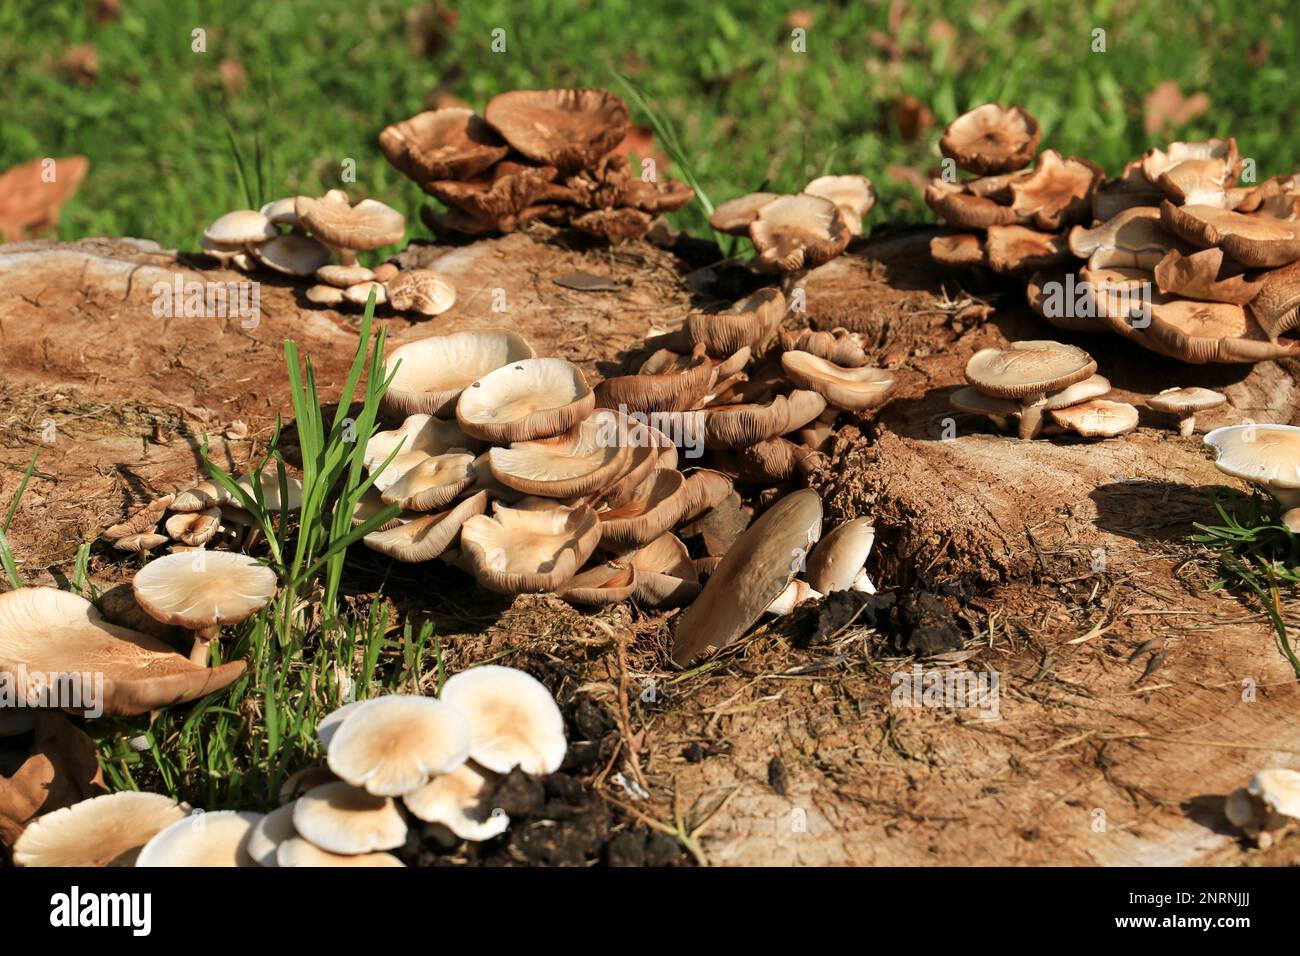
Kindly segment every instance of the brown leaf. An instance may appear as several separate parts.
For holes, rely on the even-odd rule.
[[[787,15],[786,21],[787,25],[790,29],[804,29],[805,31],[811,28],[815,22],[816,16],[813,11],[801,8],[790,11]]]
[[[934,122],[933,112],[924,104],[915,97],[908,95],[897,101],[894,107],[894,117],[903,140],[907,142],[913,141],[930,129]]]
[[[72,156],[56,160],[40,159],[12,168],[0,174],[0,236],[6,241],[17,241],[57,225],[60,209],[74,194],[88,170],[89,164],[85,156]]]
[[[1173,132],[1205,113],[1211,105],[1210,97],[1202,91],[1185,98],[1176,82],[1168,81],[1161,83],[1146,97],[1144,127],[1149,135],[1161,132]]]
[[[243,92],[246,85],[246,71],[239,60],[231,59],[222,59],[219,64],[219,72],[222,83],[231,99],[238,96]]]
[[[59,712],[41,712],[37,717],[30,755],[11,777],[0,776],[0,844],[11,846],[23,829],[36,817],[103,793],[105,789],[93,742],[70,718]]]
[[[61,67],[71,80],[80,86],[90,86],[95,80],[99,71],[98,57],[95,47],[89,43],[82,43],[70,47],[60,62]]]
[[[97,22],[103,24],[115,21],[119,19],[122,11],[121,6],[121,0],[98,0],[95,4],[95,15]]]

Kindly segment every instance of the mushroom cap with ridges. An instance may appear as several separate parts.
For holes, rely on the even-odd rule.
[[[763,288],[719,312],[691,312],[688,316],[684,328],[688,340],[694,345],[703,345],[709,357],[726,359],[743,350],[759,346],[777,331],[786,312],[786,298],[779,288]],[[719,368],[718,379],[725,377],[731,370]]]
[[[413,563],[431,560],[439,556],[452,545],[466,520],[475,515],[482,515],[486,510],[491,496],[486,490],[477,492],[444,511],[432,513],[419,513],[411,512],[399,514],[391,527],[375,531],[364,536],[362,540],[366,546],[399,561]]]
[[[931,257],[939,264],[953,266],[981,266],[986,264],[988,260],[981,237],[974,233],[950,233],[933,237],[929,245]]]
[[[709,218],[709,224],[713,229],[728,234],[748,237],[749,227],[757,216],[762,207],[779,198],[782,194],[766,192],[758,192],[745,195],[719,204]]]
[[[841,523],[820,539],[808,557],[805,577],[809,586],[821,594],[850,589],[870,554],[875,538],[875,529],[869,517],[859,517]]]
[[[420,787],[433,776],[449,772],[465,762],[470,744],[470,728],[460,714],[434,698],[402,695],[391,695],[370,700],[348,713],[331,737],[328,749],[328,766],[341,779],[377,796],[398,796]]]
[[[1275,424],[1244,424],[1214,429],[1205,435],[1204,442],[1215,450],[1217,469],[1231,476],[1272,489],[1300,489],[1300,427]]]
[[[405,863],[391,853],[375,852],[352,854],[340,854],[321,849],[302,837],[291,837],[278,846],[274,864],[263,864],[284,868],[307,867],[406,867]]]
[[[1111,391],[1111,383],[1106,377],[1095,374],[1088,378],[1059,390],[1047,393],[1044,407],[1048,410],[1064,408],[1100,397]]]
[[[1300,325],[1300,261],[1265,273],[1261,278],[1261,287],[1249,304],[1250,312],[1265,333],[1273,340]]]
[[[466,520],[461,529],[461,549],[468,566],[479,585],[501,593],[532,593],[559,590],[586,562],[600,540],[601,528],[596,513],[585,504],[565,508],[549,501],[544,509],[530,510],[527,498],[518,509],[495,504],[493,516],[477,515]]]
[[[716,367],[708,358],[703,345],[698,345],[691,356],[680,356],[662,349],[656,352],[639,374],[610,377],[598,384],[595,389],[597,401],[602,407],[636,412],[677,411],[691,408],[702,399],[717,379]],[[647,366],[657,370],[650,372],[644,371]]]
[[[1147,406],[1159,411],[1183,415],[1197,412],[1222,405],[1227,401],[1226,395],[1206,388],[1193,386],[1182,388],[1171,388],[1163,390],[1147,400]]]
[[[609,548],[635,548],[648,543],[679,524],[689,503],[686,487],[686,478],[676,469],[661,468],[653,471],[633,494],[629,501],[597,512],[601,525],[601,542]]]
[[[776,273],[792,273],[818,267],[839,255],[846,247],[851,237],[849,229],[834,202],[819,197],[799,194],[791,196],[783,196],[761,207],[749,228],[749,234],[757,252],[756,263],[761,270]]]
[[[686,486],[687,506],[681,521],[691,521],[716,507],[732,491],[734,486],[731,478],[713,469],[694,468],[686,476]]]
[[[267,216],[260,212],[252,210],[239,210],[224,214],[212,223],[203,233],[203,238],[212,243],[228,247],[233,246],[259,243],[276,238],[281,233]]]
[[[491,471],[499,482],[522,493],[553,498],[569,498],[590,494],[603,488],[615,480],[629,460],[630,450],[626,429],[617,413],[606,409],[599,409],[567,432],[551,438],[512,443],[509,447],[492,447],[488,452]]]
[[[1300,821],[1300,772],[1284,768],[1269,768],[1260,771],[1253,775],[1246,789],[1250,795],[1262,801],[1274,813]]]
[[[1259,362],[1295,354],[1298,344],[1292,340],[1272,341],[1249,313],[1242,306],[1218,302],[1202,302],[1159,294],[1154,294],[1149,305],[1150,323],[1144,331],[1147,340],[1165,353],[1190,363],[1223,362]]]
[[[784,352],[781,357],[781,365],[790,381],[798,387],[815,391],[824,397],[829,405],[845,410],[862,411],[879,405],[884,402],[894,383],[894,375],[884,370],[867,367],[845,368],[807,352],[794,350]]]
[[[991,348],[980,350],[967,363],[965,373],[970,383],[987,394],[1015,398],[1057,390],[1090,377],[1096,370],[1096,362],[1086,352],[1076,347],[1050,341],[1031,340],[1011,343],[1006,349]]]
[[[293,815],[296,800],[281,806],[264,815],[254,826],[249,835],[247,846],[248,854],[258,866],[277,867],[277,851],[284,842],[297,837],[297,831],[293,824]]]
[[[385,504],[395,504],[407,511],[426,512],[444,508],[475,482],[474,464],[475,454],[465,451],[450,452],[431,456],[419,451],[399,454],[375,478],[373,487],[379,490],[381,499]]]
[[[48,587],[24,587],[0,594],[0,672],[59,675],[78,680],[87,672],[103,675],[102,700],[91,701],[111,715],[134,715],[203,696],[227,687],[245,672],[244,661],[233,661],[212,669],[198,666],[155,637],[109,623],[90,602],[75,594]],[[32,688],[19,685],[14,692],[25,697]],[[94,692],[83,687],[84,697]],[[192,555],[176,556],[189,561]]]
[[[489,778],[467,763],[451,773],[436,777],[423,787],[403,797],[403,801],[412,814],[424,822],[441,824],[461,839],[478,842],[490,839],[503,833],[510,826],[510,819],[503,811],[485,806],[482,800]]]
[[[1284,265],[1300,259],[1300,223],[1289,223],[1275,219],[1250,215],[1205,205],[1176,206],[1166,199],[1161,205],[1162,221],[1171,231],[1199,248],[1217,246],[1243,267],[1270,268]]]
[[[498,444],[552,437],[566,431],[590,415],[595,405],[595,396],[578,366],[559,358],[537,358],[517,361],[493,370],[472,383],[462,391],[456,405],[456,419],[467,434]]]
[[[573,217],[568,224],[574,229],[614,243],[640,238],[648,233],[654,221],[651,215],[641,210],[629,207],[592,210]]]
[[[721,649],[744,634],[778,595],[782,592],[803,565],[808,550],[815,544],[821,534],[822,502],[812,489],[803,489],[780,499],[737,538],[694,602],[677,621],[672,644],[672,660],[679,665],[685,666],[711,646]]]
[[[986,197],[973,194],[962,183],[949,182],[941,178],[932,178],[923,193],[924,202],[946,223],[955,228],[970,230],[983,230],[992,225],[1002,225],[1022,222],[1023,217],[1011,208]]]
[[[301,196],[296,199],[295,208],[301,225],[319,240],[337,248],[353,250],[370,250],[400,242],[405,234],[405,218],[401,213],[376,200],[365,198],[352,207],[345,201],[338,201],[327,198],[317,199]]]
[[[296,800],[292,822],[300,836],[319,848],[335,854],[360,854],[392,849],[404,845],[407,835],[407,824],[392,798],[374,795],[359,787],[341,781],[314,787]]]
[[[866,176],[851,174],[847,175],[825,175],[812,180],[805,186],[803,193],[832,201],[840,211],[851,234],[855,236],[862,234],[862,220],[874,206],[877,198],[873,184]]]
[[[388,355],[385,364],[386,372],[393,372],[393,379],[383,400],[385,413],[408,415],[421,412],[445,418],[454,418],[456,401],[464,389],[493,370],[535,356],[532,347],[517,333],[503,329],[483,329],[427,337],[399,346]]]
[[[539,681],[524,671],[497,665],[482,665],[459,673],[448,679],[441,692],[441,701],[465,715],[471,729],[470,757],[479,766],[498,773],[507,773],[517,767],[530,774],[549,774],[559,769],[567,750],[563,717],[550,691]]]
[[[182,544],[190,546],[200,546],[213,538],[219,529],[221,520],[221,510],[218,506],[203,511],[191,512],[179,512],[170,516],[165,523],[165,529],[172,539]]]
[[[741,448],[801,428],[825,410],[826,399],[812,390],[795,390],[787,396],[779,395],[764,403],[711,406],[702,413],[681,413],[685,415],[703,415],[706,448]],[[698,426],[691,422],[683,430],[682,434],[698,434]]]
[[[121,791],[87,799],[40,816],[26,827],[13,845],[13,864],[22,867],[87,867],[132,866],[140,849],[162,830],[188,816],[188,807],[165,795],[135,791]]]
[[[1056,423],[1072,430],[1084,437],[1114,437],[1132,432],[1138,425],[1138,413],[1136,408],[1130,404],[1100,399],[1095,399],[1063,408],[1051,410],[1050,414]]]
[[[394,309],[432,317],[442,314],[454,305],[456,298],[455,286],[449,277],[430,269],[408,269],[400,272],[392,279],[384,283],[388,300]]]
[[[1040,126],[1033,116],[1018,106],[1005,108],[993,102],[975,108],[960,116],[948,125],[940,141],[940,148],[944,155],[954,160],[960,168],[981,175],[1004,173],[1022,168],[1032,160],[1041,134]]]
[[[1251,282],[1235,263],[1225,268],[1225,256],[1222,249],[1214,248],[1204,249],[1186,256],[1180,249],[1172,248],[1154,267],[1154,278],[1158,288],[1162,293],[1179,295],[1187,298],[1240,305],[1244,305],[1254,300],[1267,285],[1270,274]]]
[[[230,501],[231,495],[225,487],[209,479],[205,479],[194,486],[175,495],[170,505],[170,510],[178,512],[197,512]]]
[[[668,532],[628,556],[636,575],[636,601],[642,605],[657,608],[668,608],[682,606],[694,600],[701,590],[699,575],[685,545],[674,534]]]
[[[250,834],[263,815],[258,813],[230,811],[199,811],[175,822],[157,833],[141,850],[135,865],[141,867],[247,867],[256,865],[247,849]]]
[[[1055,231],[1063,226],[1087,221],[1091,218],[1092,198],[1104,178],[1102,169],[1090,161],[1072,157],[1064,158],[1054,150],[1047,149],[1040,155],[1033,175],[1011,185],[1013,200],[1010,207],[1019,217],[1031,219],[1037,228],[1047,231]]]
[[[1110,219],[1091,227],[1076,225],[1069,231],[1069,249],[1077,258],[1087,259],[1100,248],[1119,248],[1131,251],[1153,251],[1167,249],[1173,238],[1162,225],[1158,206],[1139,206],[1125,209]]]
[[[392,456],[392,460],[384,471],[391,469],[401,455],[416,454],[432,457],[456,451],[473,449],[477,443],[462,431],[456,421],[440,419],[426,413],[415,413],[406,417],[398,427],[375,432],[366,443],[363,460],[365,466],[372,474]],[[395,473],[389,484],[400,473],[400,469],[394,469]]]
[[[593,606],[604,606],[621,602],[630,598],[636,590],[637,576],[634,566],[608,561],[590,566],[576,574],[564,587],[561,597],[573,604]]]
[[[1005,225],[993,225],[988,228],[983,247],[988,266],[997,274],[1010,275],[1029,273],[1064,264],[1070,260],[1070,254],[1065,238],[1057,233],[1046,233],[1015,224]]]
[[[966,386],[958,389],[949,396],[949,404],[957,410],[975,414],[1001,417],[1019,414],[1022,408],[1015,399],[986,394],[973,386]]]
[[[250,556],[235,552],[213,551],[168,555],[155,559],[137,572],[133,580],[133,588],[137,601],[144,610],[159,621],[193,630],[239,623],[256,613],[274,598],[277,590],[276,575],[272,570]]]
[[[434,180],[472,178],[507,156],[510,148],[482,117],[468,108],[446,108],[422,112],[385,128],[379,135],[379,147],[390,163],[406,176],[421,184]]]
[[[516,90],[498,95],[488,102],[483,115],[487,122],[515,149],[532,160],[567,170],[590,168],[622,142],[630,127],[630,117],[623,101],[608,91],[597,89],[552,89],[548,90]]]

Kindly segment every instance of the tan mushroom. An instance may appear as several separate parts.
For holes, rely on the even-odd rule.
[[[1216,247],[1185,255],[1177,249],[1170,249],[1154,268],[1154,278],[1161,292],[1207,301],[1227,303],[1242,306],[1253,300],[1264,287],[1267,280],[1249,281],[1240,268],[1230,263],[1225,263],[1224,252]]]
[[[988,261],[983,242],[976,233],[951,233],[936,236],[930,240],[930,253],[934,261],[942,265],[955,266],[985,266]]]
[[[221,508],[214,507],[205,511],[193,512],[179,512],[169,517],[165,523],[166,532],[174,540],[189,546],[202,546],[215,536],[220,526],[221,518]]]
[[[805,186],[803,193],[828,200],[836,205],[852,236],[862,235],[862,220],[876,204],[876,193],[873,185],[867,177],[859,175],[826,175],[814,179]]]
[[[1136,429],[1138,422],[1137,408],[1129,404],[1101,399],[1095,399],[1063,408],[1052,410],[1050,414],[1057,424],[1070,429],[1087,438],[1107,438],[1126,434]]]
[[[507,448],[495,447],[488,451],[492,473],[499,482],[522,493],[552,498],[578,497],[596,492],[614,481],[627,464],[630,454],[628,436],[622,419],[613,411],[600,409],[565,433],[552,438],[513,443]]]
[[[134,715],[207,695],[228,686],[242,675],[246,664],[237,660],[212,669],[195,665],[156,638],[106,622],[92,604],[78,595],[46,587],[25,587],[0,594],[0,671],[13,675],[15,693],[30,701],[55,689],[54,680],[66,698],[80,701],[83,709],[100,709],[109,714]],[[96,680],[86,683],[92,672]]]
[[[610,548],[632,549],[649,543],[679,523],[689,503],[685,477],[678,470],[662,468],[654,471],[633,494],[630,500],[615,507],[602,509],[598,505],[597,512],[600,523],[602,544]]]
[[[781,357],[781,365],[790,381],[797,387],[811,390],[823,396],[828,404],[844,410],[861,411],[877,406],[884,402],[894,383],[894,376],[887,371],[868,367],[844,368],[809,353],[797,350],[784,352]]]
[[[259,262],[276,272],[296,277],[306,277],[314,275],[317,270],[329,261],[331,249],[313,237],[293,233],[280,235],[256,247],[253,253]]]
[[[1218,247],[1243,267],[1268,268],[1285,265],[1300,258],[1300,223],[1287,223],[1276,219],[1253,216],[1215,207],[1199,205],[1177,206],[1167,200],[1161,204],[1162,221],[1171,231],[1199,248]]]
[[[701,590],[699,577],[685,545],[673,533],[666,533],[628,556],[636,575],[635,597],[639,604],[655,608],[668,608],[681,606],[694,600]]]
[[[470,751],[470,725],[462,714],[442,701],[429,697],[392,695],[375,698],[349,709],[338,726],[330,733],[327,751],[328,767],[342,780],[375,796],[400,796],[423,786],[434,776],[452,771],[464,763]]]
[[[944,155],[954,160],[960,168],[981,175],[1004,173],[1022,168],[1033,159],[1041,132],[1038,122],[1031,114],[1017,106],[1006,109],[990,102],[961,115],[949,125],[940,141],[940,148]]]
[[[875,529],[870,518],[860,517],[841,523],[818,541],[808,558],[805,576],[809,586],[817,592],[824,594],[856,588],[875,592],[869,578],[865,578],[865,587],[860,581],[859,577],[875,542]]]
[[[792,196],[783,196],[761,207],[748,230],[757,254],[756,263],[763,271],[784,274],[787,278],[787,291],[808,270],[818,267],[839,255],[846,247],[851,236],[849,229],[834,202],[819,197],[801,194]]]
[[[799,429],[822,413],[826,407],[826,399],[818,393],[810,390],[796,390],[787,395],[779,395],[765,403],[713,406],[704,412],[703,424],[706,448],[740,448]],[[682,425],[681,434],[694,434],[694,427],[690,423]]]
[[[481,586],[502,593],[510,594],[558,590],[575,575],[591,555],[600,539],[600,523],[592,508],[582,505],[565,508],[548,501],[548,507],[534,511],[526,507],[510,508],[495,504],[492,516],[476,515],[466,520],[461,529],[461,549],[470,571]]]
[[[637,576],[635,568],[629,564],[621,564],[615,561],[606,561],[591,566],[579,572],[564,587],[561,596],[570,603],[582,605],[604,606],[621,602],[628,599],[636,592]]]
[[[406,843],[407,825],[392,798],[374,795],[359,787],[341,781],[315,787],[298,798],[294,806],[293,823],[300,836],[320,849],[336,854],[353,855],[393,849]],[[287,865],[285,861],[278,861],[281,866]]]
[[[510,149],[485,120],[468,108],[446,108],[421,113],[385,128],[379,135],[380,149],[391,164],[409,178],[421,184],[434,180],[471,178],[505,157]]]
[[[96,867],[133,866],[140,851],[159,832],[187,816],[188,807],[165,795],[135,791],[124,791],[91,798],[40,816],[26,827],[13,845],[13,864],[20,867]]]
[[[422,413],[448,418],[454,417],[456,402],[464,388],[493,370],[535,356],[532,347],[515,332],[502,329],[483,329],[428,337],[404,344],[390,352],[385,363],[385,373],[394,376],[381,406],[387,415],[400,416]]]
[[[759,192],[745,195],[719,204],[711,215],[709,221],[711,227],[716,230],[728,234],[748,237],[750,225],[757,216],[760,209],[775,199],[781,198],[781,194],[766,192]]]
[[[1223,405],[1228,400],[1224,394],[1203,387],[1167,388],[1146,401],[1148,406],[1158,411],[1178,415],[1179,434],[1183,436],[1193,435],[1195,427],[1195,415],[1199,412]]]
[[[604,90],[588,89],[555,89],[538,91],[520,90],[500,94],[491,100],[484,111],[484,119],[517,151],[535,161],[566,170],[575,170],[593,166],[622,141],[630,127],[630,119],[626,106],[619,98]]]
[[[1286,425],[1252,424],[1219,427],[1205,435],[1204,442],[1215,451],[1217,468],[1224,473],[1262,488],[1283,507],[1283,522],[1291,531],[1300,533],[1300,427]]]
[[[1018,225],[994,226],[988,228],[983,247],[988,266],[995,272],[1006,275],[1025,274],[1062,265],[1070,260],[1070,252],[1064,237],[1057,234],[1041,232]]]
[[[707,357],[704,345],[700,343],[691,355],[685,356],[665,350],[655,352],[636,375],[617,376],[606,379],[595,387],[596,400],[602,407],[632,412],[681,411],[694,407],[710,389],[717,376],[716,367]]]
[[[296,197],[295,209],[299,222],[319,240],[340,250],[344,264],[356,263],[356,251],[375,249],[400,242],[405,234],[405,220],[402,214],[382,203],[372,199],[363,199],[354,206],[349,204],[346,195],[341,198],[328,196],[320,199],[303,196]]]
[[[458,838],[475,842],[490,839],[503,833],[510,825],[509,817],[502,811],[486,805],[484,801],[489,782],[488,777],[469,763],[452,772],[436,777],[423,787],[404,796],[403,801],[412,814],[422,821],[444,825]]]
[[[793,611],[797,606],[808,601],[813,601],[823,598],[823,594],[810,586],[807,582],[797,579],[791,581],[781,593],[765,608],[763,613],[770,616],[779,617],[787,615]]]
[[[203,233],[203,238],[216,247],[227,249],[261,243],[276,238],[280,232],[267,216],[260,212],[252,210],[239,210],[224,214],[211,224]]]
[[[1007,430],[1011,417],[1019,417],[1021,410],[1018,400],[987,394],[972,385],[957,389],[949,397],[949,404],[957,410],[985,416],[1001,431]]]
[[[380,529],[364,536],[362,540],[366,546],[399,561],[413,563],[431,560],[444,553],[457,538],[465,521],[471,516],[485,514],[490,497],[488,491],[479,491],[444,511],[429,513],[410,512],[397,515],[391,527]]]
[[[1023,217],[1011,207],[973,193],[964,184],[935,178],[928,183],[923,195],[925,203],[949,225],[957,229],[968,230],[986,230],[989,226],[1020,223]]]
[[[570,221],[571,226],[580,231],[606,240],[612,243],[617,243],[645,236],[650,230],[654,221],[651,215],[641,210],[628,207],[609,209],[596,209],[573,217]]]
[[[507,773],[517,767],[530,774],[549,774],[559,769],[567,750],[563,717],[552,695],[541,682],[524,671],[497,665],[480,665],[453,675],[444,685],[440,696],[441,702],[462,714],[468,721],[471,733],[470,758],[479,766],[498,773]]]
[[[1249,310],[1264,332],[1271,340],[1276,341],[1282,334],[1290,331],[1300,325],[1300,261],[1265,273],[1262,277],[1260,290],[1249,304]]]
[[[455,288],[450,278],[431,269],[410,269],[399,272],[397,276],[384,283],[388,301],[394,309],[433,317],[441,314],[451,308],[456,298]]]
[[[976,388],[989,395],[1019,399],[1021,412],[1019,434],[1022,439],[1033,439],[1040,433],[1048,392],[1059,390],[1088,378],[1095,373],[1096,363],[1083,349],[1049,341],[1025,341],[1012,343],[1007,349],[982,349],[967,362],[966,377]]]
[[[1040,155],[1033,175],[1010,186],[1013,196],[1011,208],[1020,218],[1031,218],[1037,228],[1047,231],[1055,231],[1063,226],[1086,221],[1091,217],[1092,199],[1104,176],[1103,171],[1092,162],[1072,157],[1067,159],[1049,148]]]
[[[727,358],[746,348],[756,348],[766,342],[777,330],[786,312],[786,298],[780,289],[767,288],[760,290],[720,312],[706,312],[694,311],[689,314],[685,326],[686,335],[691,343],[704,345],[708,355],[714,358]],[[719,378],[725,377],[730,372],[719,370]]]
[[[139,867],[247,867],[256,865],[247,851],[248,838],[262,814],[232,811],[201,811],[174,822],[158,832],[141,850],[135,864]]]
[[[565,360],[556,358],[522,359],[491,371],[466,387],[456,403],[456,419],[468,435],[496,443],[505,443],[551,437],[563,433],[590,415],[595,405],[595,396],[580,369]]]
[[[285,868],[304,867],[404,867],[405,865],[398,857],[386,852],[375,852],[351,854],[334,853],[320,848],[300,837],[293,837],[280,844],[276,852],[276,866]]]
[[[255,863],[264,867],[278,867],[277,852],[286,841],[297,838],[297,831],[293,824],[293,816],[296,800],[293,800],[264,815],[253,827],[249,834],[246,850]]]

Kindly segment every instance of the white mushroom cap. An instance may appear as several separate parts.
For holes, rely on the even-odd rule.
[[[1227,401],[1226,395],[1210,389],[1195,386],[1191,387],[1165,389],[1158,393],[1147,401],[1148,406],[1158,411],[1184,415],[1219,406]]]
[[[211,551],[167,555],[154,560],[138,571],[133,580],[133,590],[142,609],[159,621],[195,630],[238,623],[255,614],[275,596],[277,585],[275,573],[255,559],[237,552]]]
[[[406,510],[421,512],[442,508],[454,500],[475,481],[474,465],[476,456],[467,450],[430,456],[422,452],[399,453],[375,478],[373,487],[380,492],[381,500],[386,504],[395,504]]]
[[[831,406],[847,410],[860,411],[882,404],[894,383],[894,374],[883,370],[866,367],[844,368],[808,352],[792,350],[782,353],[781,365],[787,376],[797,387],[813,390],[822,395]]]
[[[16,866],[45,867],[89,866],[133,866],[138,851],[162,830],[187,816],[189,808],[162,794],[133,791],[122,791],[85,800],[43,815],[26,827],[13,846],[13,861]]]
[[[457,401],[456,416],[463,430],[470,435],[497,443],[523,441],[554,436],[567,430],[588,416],[594,408],[595,396],[578,366],[554,357],[522,360],[496,369],[466,387]]]
[[[345,289],[358,283],[375,281],[375,273],[368,268],[356,263],[350,264],[324,264],[315,271],[315,277],[323,283],[341,289]]]
[[[346,300],[343,289],[323,284],[317,284],[308,288],[304,294],[307,300],[314,304],[326,306],[333,306],[341,304]]]
[[[492,516],[481,514],[468,518],[461,527],[461,544],[467,564],[480,585],[502,593],[519,593],[557,590],[583,566],[600,540],[601,528],[597,515],[586,504],[567,508],[546,500],[546,508],[509,508],[495,503]]]
[[[450,277],[429,269],[408,269],[400,272],[385,284],[387,295],[394,308],[403,311],[410,311],[433,317],[449,310],[456,301],[456,289]]]
[[[769,604],[764,613],[771,616],[779,617],[791,613],[798,605],[810,600],[815,600],[821,598],[823,594],[810,586],[807,582],[797,579],[791,581],[781,593]]]
[[[386,304],[388,300],[386,287],[381,283],[372,281],[359,283],[348,287],[344,290],[344,300],[359,306],[367,306],[372,290],[374,293],[376,306]]]
[[[316,730],[317,737],[323,749],[327,751],[334,735],[347,717],[369,701],[363,700],[354,700],[342,705],[324,717],[318,724]]]
[[[272,270],[295,277],[305,277],[313,275],[317,269],[329,261],[331,250],[316,239],[296,233],[280,235],[255,248],[255,254],[259,261]]]
[[[406,841],[407,825],[392,798],[376,796],[345,782],[337,782],[315,787],[297,800],[293,817],[294,825],[300,835],[319,848],[338,854],[359,854],[401,847]]]
[[[563,717],[551,694],[541,682],[523,671],[496,665],[482,665],[457,674],[446,681],[441,696],[442,701],[465,715],[469,722],[471,733],[470,757],[482,767],[500,773],[507,773],[516,766],[531,774],[549,774],[559,769],[567,750]]]
[[[1258,772],[1251,778],[1246,791],[1252,796],[1262,801],[1274,813],[1300,821],[1300,772],[1283,768],[1269,768]]]
[[[273,239],[280,235],[279,231],[266,215],[252,210],[241,210],[225,214],[212,223],[203,233],[203,237],[210,242],[226,246],[258,243]]]
[[[1138,425],[1138,410],[1131,404],[1100,399],[1095,399],[1065,408],[1052,410],[1051,414],[1056,423],[1072,430],[1084,437],[1114,437],[1132,432]]]
[[[488,452],[492,474],[500,483],[523,493],[558,498],[565,498],[588,494],[604,488],[616,478],[628,460],[631,451],[617,413],[599,409],[588,418],[561,435],[552,438],[513,443],[507,448],[493,447]]]
[[[275,512],[282,511],[295,512],[300,510],[302,502],[302,481],[288,475],[284,476],[288,498],[282,505],[278,471],[276,467],[269,465],[259,475],[263,505],[268,511]],[[248,494],[254,497],[253,475],[245,475],[236,480],[236,484]]]
[[[464,389],[493,370],[534,355],[532,347],[514,331],[495,329],[483,329],[433,336],[407,343],[393,350],[386,359],[385,369],[394,375],[383,403],[386,413],[405,415],[420,412],[447,417],[454,417],[456,401]]]
[[[875,530],[870,517],[859,517],[840,524],[823,536],[813,549],[807,561],[806,577],[809,585],[822,594],[852,589],[857,575],[861,572],[874,544]]]
[[[136,863],[136,867],[232,867],[256,865],[246,849],[253,828],[261,818],[262,814],[234,811],[197,812],[172,824],[155,835],[142,849]]]
[[[468,763],[449,773],[435,777],[428,784],[404,796],[403,801],[411,812],[420,820],[444,825],[459,838],[476,842],[490,839],[504,832],[509,827],[510,819],[503,811],[483,806],[483,792],[488,782],[488,778]]]
[[[855,236],[862,234],[862,218],[875,206],[876,194],[873,184],[867,177],[859,175],[826,175],[813,180],[805,186],[803,193],[826,199],[834,203],[840,211],[851,234]]]
[[[283,225],[297,226],[298,222],[295,209],[296,197],[287,197],[267,203],[261,208],[260,213],[268,218],[273,223]]]
[[[299,867],[405,867],[404,863],[394,855],[386,852],[376,852],[353,854],[341,854],[329,852],[318,847],[301,837],[292,837],[279,845],[276,855],[276,861],[273,865],[284,868]]]
[[[1214,429],[1205,436],[1204,442],[1215,450],[1217,468],[1226,474],[1263,487],[1287,508],[1300,506],[1300,427],[1270,424],[1246,424]]]
[[[371,699],[348,713],[331,738],[328,749],[328,765],[341,779],[378,796],[398,796],[415,790],[435,775],[449,772],[464,763],[470,751],[471,728],[462,714],[434,698],[399,695]]]
[[[247,850],[251,858],[260,866],[269,867],[277,867],[277,851],[283,843],[298,836],[293,823],[293,815],[296,799],[268,813],[259,820],[250,833],[247,846]]]

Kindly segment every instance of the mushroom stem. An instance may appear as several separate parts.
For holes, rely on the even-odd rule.
[[[209,658],[209,644],[219,636],[220,630],[218,626],[213,625],[208,627],[198,629],[193,632],[193,643],[189,657],[191,663],[203,667],[208,666]]]
[[[1195,414],[1190,414],[1179,419],[1178,428],[1180,436],[1189,436],[1194,433],[1195,423]]]
[[[1025,396],[1021,401],[1021,410],[1018,437],[1023,440],[1031,440],[1037,438],[1042,431],[1044,415],[1046,408],[1046,393],[1037,393]]]

